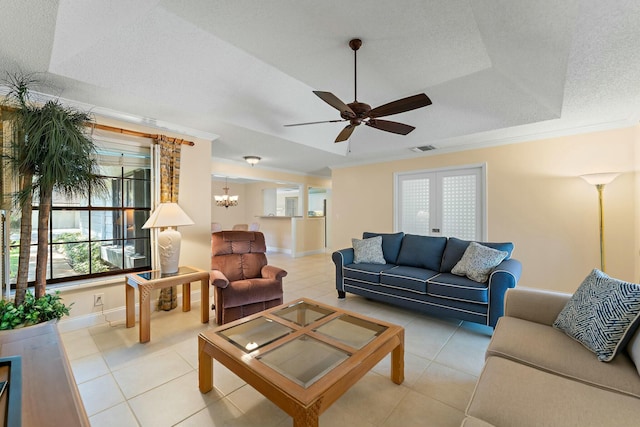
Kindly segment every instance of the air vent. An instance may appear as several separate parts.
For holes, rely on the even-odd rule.
[[[432,145],[427,145],[423,146],[420,146],[411,148],[412,151],[417,152],[424,152],[434,150],[436,149],[436,147]]]

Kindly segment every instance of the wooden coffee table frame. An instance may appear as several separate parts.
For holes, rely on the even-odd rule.
[[[141,274],[158,271],[143,271],[126,275],[125,284],[126,326],[128,328],[135,326],[135,289],[139,289],[139,342],[145,343],[150,341],[150,298],[152,290],[164,288],[173,286],[182,285],[182,308],[184,312],[191,310],[191,282],[200,280],[201,284],[201,323],[209,323],[209,272],[193,267],[179,267],[193,270],[193,272],[171,276],[153,279],[144,279]]]
[[[293,418],[293,427],[317,427],[319,416],[332,404],[388,354],[391,353],[391,380],[398,385],[404,381],[404,329],[403,327],[303,298],[198,334],[199,389],[203,394],[213,389],[213,358],[225,366],[261,393]],[[305,334],[348,352],[352,355],[308,387],[305,388],[256,359],[256,357],[295,339]],[[263,316],[292,328],[293,332],[253,352],[247,354],[216,332]],[[343,314],[388,327],[382,333],[360,349],[356,349],[312,330]],[[335,312],[306,326],[301,326],[273,314],[273,312],[287,307],[299,301],[329,309]]]

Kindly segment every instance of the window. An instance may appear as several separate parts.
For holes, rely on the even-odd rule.
[[[456,237],[469,240],[483,240],[486,234],[485,227],[484,167],[479,166],[429,171],[420,171],[396,174],[395,193],[396,198],[395,209],[395,229],[406,233],[422,235]]]
[[[149,216],[151,208],[151,155],[149,146],[139,146],[111,142],[97,141],[100,173],[106,188],[106,192],[94,192],[82,197],[70,198],[54,192],[50,220],[49,249],[47,283],[54,283],[100,276],[118,274],[130,270],[151,269],[150,232],[141,228]],[[11,218],[10,231],[10,279],[13,286],[16,280],[19,238],[20,215],[17,211]],[[29,282],[35,279],[35,261],[37,242],[37,232],[38,200],[34,201],[31,259],[29,271]]]

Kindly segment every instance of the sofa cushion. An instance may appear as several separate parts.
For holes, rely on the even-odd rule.
[[[470,416],[476,417],[497,426],[537,427],[542,426],[636,426],[640,417],[640,406],[637,398],[615,393],[565,378],[499,357],[489,357],[477,384],[466,412]]]
[[[402,265],[439,271],[443,253],[447,242],[447,237],[442,237],[422,236],[418,235],[406,234],[403,239],[397,261],[397,265]]]
[[[363,263],[374,264],[386,264],[382,249],[382,237],[380,236],[363,239],[358,239],[352,238],[352,244],[354,251],[354,263],[357,264]]]
[[[506,251],[501,251],[479,244],[475,242],[471,242],[465,251],[460,261],[452,268],[451,273],[458,275],[465,276],[472,280],[482,283],[488,280],[490,272],[503,261],[508,254]]]
[[[381,272],[380,279],[380,284],[387,287],[394,288],[425,294],[427,293],[427,280],[437,274],[437,272],[421,268],[405,266],[396,266],[396,267]]]
[[[442,258],[442,261],[440,271],[443,272],[449,273],[462,257],[467,248],[472,241],[458,239],[454,237],[450,237],[447,242]],[[513,243],[507,242],[502,243],[490,242],[477,242],[483,245],[495,249],[508,252],[506,259],[510,258],[514,247]]]
[[[450,273],[440,273],[429,279],[427,285],[427,293],[434,296],[463,301],[487,304],[489,300],[489,295],[487,283],[480,283],[467,278],[454,275]]]
[[[380,272],[395,267],[394,265],[386,264],[350,264],[343,267],[344,278],[376,283],[379,283],[380,276]]]
[[[392,233],[381,233],[363,232],[363,238],[365,239],[378,236],[382,236],[382,248],[384,256],[386,262],[392,264],[396,264],[397,258],[401,248],[402,242],[404,236],[404,232]]]
[[[494,425],[486,422],[477,418],[469,416],[467,416],[462,422],[461,427],[495,427]]]
[[[609,363],[602,363],[586,348],[560,331],[549,326],[513,317],[505,316],[500,318],[486,353],[489,356],[498,356],[506,358],[571,379],[612,391],[630,395],[640,398],[640,377],[632,361],[626,354],[622,353]]]
[[[599,360],[609,362],[624,348],[634,332],[640,319],[640,285],[619,280],[610,277],[598,269],[594,269],[586,278],[570,299],[565,308],[561,311],[553,325],[597,354]]]
[[[635,365],[639,375],[640,375],[640,328],[638,328],[633,336],[629,342],[627,346],[627,351],[629,356]]]

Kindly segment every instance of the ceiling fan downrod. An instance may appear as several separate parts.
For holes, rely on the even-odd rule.
[[[354,102],[358,102],[357,99],[357,50],[361,47],[362,43],[361,39],[354,39],[350,40],[349,45],[354,52]]]

